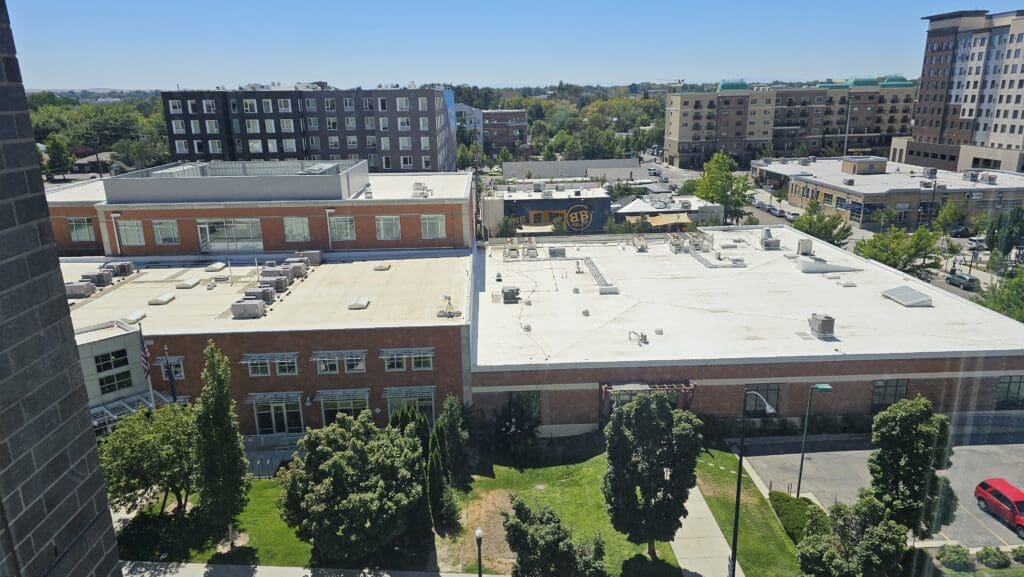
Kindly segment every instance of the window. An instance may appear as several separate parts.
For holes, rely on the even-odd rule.
[[[343,107],[345,111],[354,111],[354,99],[350,97],[344,97],[343,100]]]
[[[335,98],[325,98],[324,103],[324,111],[336,111],[336,103]]]
[[[423,239],[442,239],[446,237],[445,220],[445,215],[421,215],[421,235]]]
[[[276,132],[275,121],[274,119],[265,119],[264,124],[265,122],[265,133],[272,134]]]
[[[246,121],[246,132],[250,134],[256,134],[260,133],[260,125],[259,120],[251,119]]]
[[[318,118],[314,117],[309,117],[306,122],[308,130],[319,130]]]
[[[418,97],[418,110],[422,112],[428,111],[428,97]]]
[[[291,99],[278,99],[277,101],[278,111],[281,112],[291,112]]]
[[[205,100],[205,98],[202,102],[203,112],[206,114],[212,114],[216,112],[215,100]]]
[[[382,169],[389,170],[392,168],[391,157],[389,156],[382,156],[381,159],[381,165]]]
[[[282,133],[294,133],[294,121],[291,119],[280,119],[280,125]]]
[[[319,136],[309,136],[309,149],[320,150],[320,140]]]
[[[366,147],[369,149],[377,149],[377,137],[374,135],[367,135],[366,138]]]
[[[287,153],[292,153],[296,152],[296,143],[295,139],[282,139],[282,145],[283,151]]]
[[[206,124],[206,132],[209,134],[219,134],[219,122],[216,120],[207,120],[205,124]]]
[[[356,130],[356,118],[348,115],[345,119],[345,130]]]
[[[271,139],[266,141],[267,147],[267,153],[277,153],[278,149],[277,140]]]
[[[401,169],[413,169],[413,156],[400,156]]]
[[[389,117],[379,117],[378,120],[378,124],[379,130],[384,131],[389,131]]]
[[[188,144],[186,140],[175,140],[175,147],[176,153],[180,154],[184,154],[188,153]]]
[[[424,170],[428,170],[432,169],[432,161],[430,156],[423,156],[421,157],[422,163],[422,167]]]
[[[257,105],[255,99],[243,99],[243,113],[257,113]]]
[[[412,150],[412,141],[411,137],[407,137],[403,136],[404,137],[399,137],[399,150]]]
[[[132,385],[131,372],[126,370],[110,375],[99,377],[99,386],[101,394],[107,394],[115,392],[122,389],[130,388]]]
[[[273,113],[273,99],[262,99],[262,108],[264,113]]]
[[[248,141],[249,145],[249,153],[262,153],[263,151],[262,140],[258,139],[251,139]]]
[[[419,127],[420,131],[429,131],[429,117],[419,117]]]
[[[284,217],[284,237],[286,242],[308,242],[310,238],[308,217]]]
[[[320,358],[316,359],[317,373],[321,375],[339,374],[339,364],[337,358]]]
[[[380,137],[380,149],[383,151],[390,151],[390,137]]]
[[[169,381],[169,374],[173,374],[175,381],[181,381],[185,379],[184,366],[184,357],[156,357],[156,362],[155,367],[157,367],[164,381]]]
[[[182,106],[180,100],[168,100],[168,107],[171,114],[182,114]]]
[[[907,379],[893,379],[891,380],[878,380],[874,382],[873,387],[872,410],[877,412],[884,409],[898,401],[906,398],[907,394]]]
[[[388,400],[389,417],[397,413],[407,406],[411,406],[415,408],[425,415],[430,423],[434,422],[434,387],[393,387],[385,389],[385,396]]]
[[[408,117],[398,117],[398,131],[411,131],[411,119]]]
[[[95,232],[93,226],[92,219],[88,217],[68,217],[67,222],[69,231],[69,235],[72,242],[95,242]]]
[[[996,400],[996,404],[995,408],[1000,410],[1013,409],[1020,409],[1024,408],[1024,375],[1001,376],[997,385]]]
[[[354,217],[350,216],[343,216],[339,217],[329,217],[330,241],[348,241],[355,240],[355,232]]]
[[[338,124],[337,117],[332,116],[326,118],[326,130],[338,130]]]
[[[185,127],[184,120],[177,119],[179,120],[172,120],[172,134],[185,134],[186,132]]]
[[[176,220],[153,220],[154,239],[157,245],[175,245],[180,244],[180,238],[178,228],[178,224]]]
[[[295,359],[276,360],[276,371],[278,376],[293,376],[298,375],[297,363]]]
[[[755,385],[747,385],[744,391],[752,391],[761,395],[777,412],[779,409],[779,398],[780,384],[757,384]],[[746,416],[755,418],[767,416],[767,410],[763,401],[755,395],[745,395],[744,408]]]
[[[305,98],[304,101],[305,111],[317,111],[317,102],[315,98]]]
[[[433,369],[433,353],[417,353],[412,355],[412,370],[427,371]]]
[[[347,355],[345,358],[345,373],[365,373],[365,354],[361,355]]]
[[[338,391],[345,394],[334,398],[321,398],[321,404],[323,415],[323,422],[325,426],[332,423],[336,420],[339,413],[343,413],[352,417],[356,417],[359,413],[368,408],[368,391],[364,390],[357,391]]]
[[[101,373],[122,367],[128,366],[127,349],[121,349],[119,350],[94,356],[94,360],[97,373]]]
[[[400,229],[400,216],[376,216],[376,226],[377,240],[400,240],[401,236]]]
[[[196,101],[194,100],[188,100],[187,103],[187,107],[189,114],[195,114],[196,112]]]
[[[430,141],[431,140],[429,136],[420,137],[420,150],[427,151],[425,150],[430,150],[431,146]]]
[[[145,243],[142,225],[142,222],[138,220],[118,220],[117,224],[118,240],[122,246],[143,246]]]
[[[371,167],[376,167],[378,163],[378,155],[376,154],[369,154],[367,157],[368,166]]]
[[[349,135],[351,136],[347,136],[347,149],[354,149],[358,148],[358,137],[353,135]]]
[[[397,97],[396,100],[396,111],[404,112],[409,110],[409,97]]]
[[[248,363],[248,371],[250,377],[259,377],[270,376],[270,370],[269,361],[262,360],[264,361],[256,361]]]
[[[383,356],[384,362],[385,370],[389,372],[397,372],[406,370],[406,356],[399,354],[387,354]]]
[[[340,137],[336,136],[328,136],[328,149],[340,149]]]
[[[378,110],[384,112],[382,111],[387,111],[388,109],[387,99],[382,97],[383,98],[378,98]]]
[[[370,98],[363,98],[363,110],[366,111],[374,111],[372,99]]]
[[[302,433],[303,427],[300,406],[300,402],[286,402],[282,403],[256,403],[254,407],[257,426],[257,433],[261,435],[268,434],[295,433]]]

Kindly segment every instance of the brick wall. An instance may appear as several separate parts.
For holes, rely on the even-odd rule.
[[[50,206],[50,220],[59,256],[103,255],[103,246],[98,215],[94,206],[89,204],[74,206]],[[84,217],[91,218],[94,237],[95,241],[71,241],[70,232],[67,220],[70,217]]]
[[[69,576],[103,577],[120,574],[114,533],[101,472],[69,313],[65,298],[31,127],[5,1],[0,0],[0,574],[6,577]]]

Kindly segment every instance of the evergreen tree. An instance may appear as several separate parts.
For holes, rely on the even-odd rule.
[[[197,404],[195,419],[198,432],[197,453],[199,465],[198,483],[203,513],[213,522],[227,527],[244,508],[248,501],[248,494],[251,484],[242,436],[239,431],[238,420],[235,402],[230,395],[229,384],[231,373],[229,360],[221,353],[211,339],[204,350],[205,367],[201,375],[203,387]]]
[[[445,399],[437,423],[438,427],[443,427],[446,461],[445,467],[450,473],[452,480],[457,483],[466,482],[469,478],[471,463],[471,458],[469,444],[469,435],[463,413],[464,409],[463,405],[455,395],[448,395]]]
[[[512,570],[512,577],[608,577],[604,565],[604,544],[598,535],[590,546],[573,543],[571,530],[564,526],[559,516],[551,508],[545,507],[535,511],[514,495],[511,500],[512,513],[502,512],[503,522],[509,547],[515,556],[515,563]]]
[[[804,141],[800,141],[794,150],[794,156],[798,158],[802,158],[809,155],[809,150],[806,143]]]
[[[52,134],[45,140],[47,160],[45,165],[45,169],[47,176],[52,177],[58,175],[62,176],[70,172],[74,163],[74,160],[70,153],[66,142],[64,138],[57,134]]]
[[[410,434],[421,443],[421,453],[425,459],[428,454],[430,438],[430,423],[424,414],[415,407],[411,405],[407,405],[392,415],[390,425],[394,427],[404,434]],[[408,429],[411,424],[413,429]]]
[[[445,506],[444,499],[449,481],[445,466],[445,453],[443,445],[443,425],[437,425],[431,435],[429,446],[429,454],[426,466],[426,491],[432,520],[435,528],[441,527],[444,523],[444,510]]]

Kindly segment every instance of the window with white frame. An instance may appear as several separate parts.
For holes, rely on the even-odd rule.
[[[386,170],[390,170],[392,167],[391,156],[381,156],[381,165],[382,169]]]
[[[413,164],[413,156],[400,156],[400,164],[402,169],[412,169],[414,165]]]
[[[378,163],[378,158],[379,158],[377,154],[368,154],[367,157],[368,166],[371,167],[376,167]]]
[[[382,98],[378,98],[378,110],[383,112],[388,110],[388,103],[386,98],[380,97]]]
[[[291,112],[291,99],[278,99],[277,103],[279,112]]]
[[[383,240],[388,241],[401,239],[400,216],[376,216],[376,232],[377,240]]]
[[[418,97],[418,110],[422,112],[428,111],[428,97]]]
[[[257,105],[257,101],[254,99],[243,99],[243,112],[253,114],[258,112]]]
[[[354,104],[354,99],[351,97],[343,97],[343,107],[344,111],[355,111]]]
[[[219,122],[216,120],[206,120],[205,124],[206,126],[206,132],[209,134],[219,134]]]
[[[161,356],[156,358],[156,367],[159,371],[164,381],[169,381],[172,373],[175,381],[181,381],[185,379],[184,366],[184,357],[178,356],[165,357]]]
[[[406,371],[406,356],[403,354],[385,354],[383,357],[385,371],[390,372]]]
[[[330,241],[350,241],[356,239],[354,216],[336,216],[329,218]]]
[[[285,242],[307,242],[310,240],[309,225],[309,220],[305,217],[284,217],[284,236]]]
[[[310,136],[308,140],[309,148],[315,150],[320,150],[320,140],[319,136]]]
[[[282,145],[283,151],[287,153],[292,153],[296,152],[296,139],[282,139]]]
[[[404,112],[409,110],[409,97],[397,97],[396,100],[396,111]]]
[[[215,100],[204,99],[202,102],[203,108],[203,112],[206,114],[215,114],[216,110]]]
[[[265,360],[259,360],[248,363],[248,373],[250,377],[261,377],[270,376],[270,368],[269,361]]]
[[[380,131],[389,131],[389,117],[378,117],[378,127]]]
[[[323,422],[325,426],[335,422],[339,414],[343,413],[354,418],[360,413],[368,408],[368,390],[363,389],[356,391],[340,391],[343,395],[331,395],[326,391],[322,392],[320,401],[323,414]]]
[[[190,115],[191,114],[196,114],[197,111],[196,106],[196,100],[188,100],[187,103],[187,109]]]
[[[356,118],[351,116],[345,116],[345,130],[356,130]]]
[[[262,108],[264,113],[273,113],[273,99],[262,99]]]
[[[267,147],[267,153],[278,153],[278,141],[274,139],[270,139],[266,141]]]
[[[280,359],[275,362],[276,375],[280,376],[294,376],[298,375],[298,369],[297,360],[293,358],[289,359]]]
[[[317,358],[315,362],[317,369],[317,374],[322,375],[326,375],[339,374],[339,360],[336,358]]]
[[[315,98],[304,98],[304,104],[305,110],[310,111],[317,111],[317,102]]]
[[[190,120],[190,132],[193,134],[202,134],[202,122],[199,120]]]
[[[272,134],[276,132],[276,124],[274,119],[265,119],[264,121],[265,129],[265,133]]]
[[[180,244],[180,239],[177,220],[154,220],[153,223],[154,238],[157,245],[175,245]]]
[[[354,135],[349,135],[351,136],[347,136],[347,149],[354,149],[358,148],[358,137]]]
[[[404,137],[399,137],[399,150],[412,150],[412,138],[403,136]]]
[[[308,117],[306,121],[307,128],[310,130],[319,130],[319,122],[317,117]]]
[[[170,114],[180,114],[183,112],[182,105],[180,100],[168,100],[168,107]]]
[[[293,119],[280,119],[280,125],[282,133],[294,133],[294,123]]]
[[[363,98],[363,110],[366,111],[374,111],[372,99],[370,98]]]
[[[421,136],[420,139],[420,149],[425,151],[431,149],[430,136]]]
[[[328,136],[328,149],[340,149],[340,137],[336,136]]]
[[[209,146],[209,150],[211,154],[222,154],[222,144],[220,140],[209,140],[208,142]]]
[[[262,140],[258,139],[251,139],[248,141],[249,151],[251,153],[263,153],[263,147]]]
[[[380,150],[385,151],[390,151],[390,137],[380,137],[379,142],[380,140]]]
[[[234,114],[239,112],[238,111],[238,102],[235,100],[230,100],[229,102],[229,106],[230,112]]]
[[[349,374],[362,373],[366,372],[366,366],[365,353],[360,355],[346,355],[344,360],[345,364],[345,373]]]
[[[421,160],[422,164],[422,169],[427,170],[432,169],[432,160],[430,156],[422,156]]]
[[[117,228],[119,241],[122,246],[143,246],[145,242],[143,231],[142,221],[138,220],[117,220]]]
[[[237,118],[233,118],[232,120],[231,118],[232,131],[236,134],[240,133],[241,132],[240,127],[240,120]]]
[[[434,387],[393,387],[384,389],[384,394],[388,401],[389,418],[406,407],[413,407],[425,415],[430,423],[434,423]]]
[[[175,149],[177,154],[188,154],[188,141],[184,140],[175,140]]]
[[[193,143],[193,149],[196,154],[203,154],[205,147],[205,143],[201,140],[194,140]]]
[[[433,359],[434,357],[432,352],[428,353],[425,352],[421,353],[414,353],[411,358],[412,360],[412,369],[415,371],[426,371],[433,370]]]
[[[336,111],[336,102],[335,98],[324,98],[324,111]]]
[[[398,117],[398,131],[411,131],[411,119],[408,117]]]
[[[366,146],[368,149],[375,150],[377,147],[377,139],[376,135],[367,135],[366,138]]]
[[[186,132],[185,124],[184,120],[176,119],[172,121],[172,134],[185,134]]]
[[[426,240],[431,239],[441,239],[446,238],[445,215],[421,215],[421,237]]]
[[[246,132],[250,134],[256,134],[260,133],[260,123],[258,119],[250,119],[246,121]]]
[[[326,118],[326,129],[334,131],[338,129],[338,122],[337,117],[331,116]]]
[[[359,160],[360,158],[358,154],[359,153],[349,153],[346,157],[350,160]]]
[[[374,129],[377,127],[373,116],[364,117],[364,129],[368,131],[376,130]]]
[[[72,242],[95,242],[95,233],[92,219],[88,217],[68,217],[67,222],[69,231],[69,235]]]

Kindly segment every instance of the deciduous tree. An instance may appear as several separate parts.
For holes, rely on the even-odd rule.
[[[761,144],[756,153],[756,157],[759,159],[766,158],[772,158],[776,157],[773,140],[769,139]]]
[[[962,224],[966,221],[967,217],[966,200],[949,200],[942,205],[935,219],[934,226],[944,234],[948,235],[955,226]]]
[[[896,577],[902,574],[901,560],[906,549],[906,529],[888,517],[884,505],[868,491],[864,491],[853,506],[837,502],[831,506],[827,517],[816,515],[809,519],[805,536],[798,546],[800,566],[804,574],[814,577]]]
[[[793,152],[794,156],[800,158],[805,157],[809,155],[809,151],[807,145],[804,141],[800,141],[795,148]]]
[[[1024,275],[1018,274],[1015,278],[1000,279],[983,289],[976,299],[980,304],[1016,320],[1024,323]]]
[[[913,233],[907,233],[904,229],[893,227],[868,239],[858,240],[855,246],[855,252],[863,257],[875,260],[898,270],[919,276],[926,276],[931,270],[940,268],[940,252],[937,243],[941,233],[923,227],[919,228]]]
[[[746,201],[745,194],[749,187],[749,181],[746,175],[734,174],[738,167],[736,161],[724,151],[717,151],[704,166],[704,171],[697,181],[695,195],[709,202],[720,204],[724,207],[726,221],[741,218],[744,214],[743,207]]]
[[[507,544],[515,556],[515,563],[512,569],[512,577],[607,577],[604,565],[604,544],[598,535],[590,545],[583,545],[573,542],[571,530],[564,526],[559,516],[550,508],[544,507],[536,511],[527,506],[521,499],[512,496],[512,514],[502,511]]]
[[[67,144],[64,138],[56,134],[51,134],[45,141],[47,160],[45,166],[46,174],[51,177],[58,175],[63,176],[71,171],[74,161],[68,149]]]
[[[837,214],[826,215],[819,203],[815,200],[811,200],[801,215],[794,220],[793,227],[831,244],[838,246],[844,246],[852,234],[852,227]]]
[[[649,557],[656,559],[655,542],[672,540],[681,523],[680,519],[687,516],[686,502],[690,491],[695,485],[697,459],[702,447],[701,422],[693,413],[672,408],[664,393],[640,394],[631,402],[616,408],[605,430],[608,464],[603,484],[603,491],[613,527],[626,535],[630,542],[640,544],[646,543]]]

